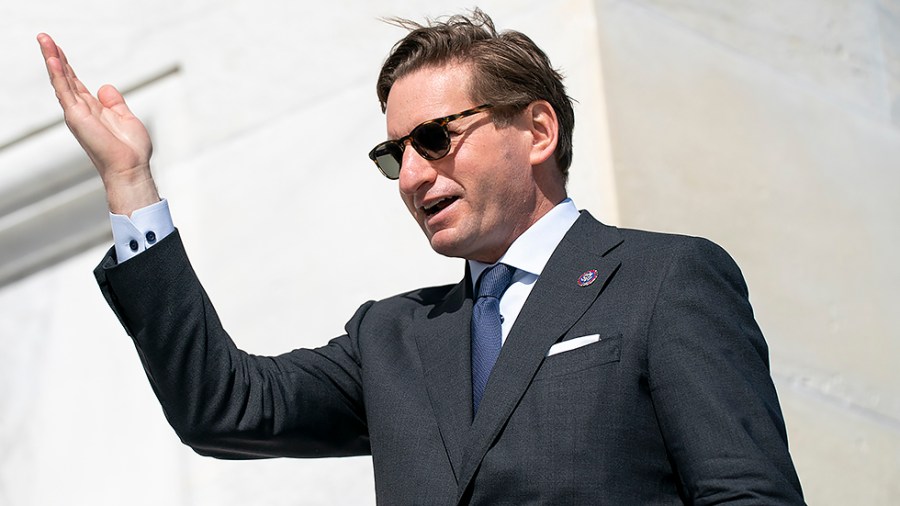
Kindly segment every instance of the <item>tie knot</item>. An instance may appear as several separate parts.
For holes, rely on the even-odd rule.
[[[477,293],[477,298],[488,297],[499,298],[509,286],[511,282],[513,273],[515,269],[505,264],[499,263],[488,269],[482,274]]]

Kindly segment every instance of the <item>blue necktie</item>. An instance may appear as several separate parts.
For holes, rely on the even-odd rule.
[[[471,332],[472,338],[472,362],[473,410],[476,414],[492,369],[499,355],[502,344],[502,324],[499,309],[499,299],[511,283],[513,273],[515,269],[505,264],[496,264],[482,274],[473,309]]]

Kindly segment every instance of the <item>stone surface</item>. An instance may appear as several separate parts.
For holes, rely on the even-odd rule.
[[[892,316],[900,300],[900,240],[897,161],[900,156],[900,133],[892,113],[896,47],[883,44],[897,38],[896,22],[882,16],[890,8],[877,2],[790,2],[759,4],[688,1],[598,1],[597,6],[620,220],[623,225],[707,236],[725,246],[743,268],[758,319],[769,341],[772,363],[785,408],[795,462],[812,504],[845,504],[858,488],[871,489],[871,504],[894,504],[900,499],[890,477],[900,472],[896,443],[900,440],[900,374],[894,364],[900,353],[900,338]],[[866,452],[846,443],[847,435],[862,431],[870,443]],[[816,410],[841,414],[828,424],[817,423]],[[845,459],[817,458],[838,446]],[[840,484],[829,477],[857,474],[859,479]]]

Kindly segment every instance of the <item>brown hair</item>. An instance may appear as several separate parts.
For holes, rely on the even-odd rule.
[[[457,62],[471,65],[473,73],[470,95],[475,102],[495,104],[491,112],[494,120],[502,126],[535,100],[547,100],[555,110],[560,125],[555,159],[565,177],[572,160],[572,134],[574,127],[574,114],[570,97],[566,94],[560,73],[552,67],[548,57],[530,38],[520,32],[509,30],[498,33],[490,17],[477,7],[470,16],[455,15],[442,20],[428,20],[426,25],[399,18],[390,18],[386,22],[411,30],[406,36],[394,45],[382,67],[377,82],[377,93],[383,113],[392,86],[400,78],[426,67],[437,67]]]

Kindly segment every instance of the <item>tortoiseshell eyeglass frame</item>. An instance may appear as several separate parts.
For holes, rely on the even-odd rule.
[[[450,150],[450,134],[446,126],[453,121],[485,111],[493,107],[493,104],[484,104],[452,115],[426,121],[418,125],[407,135],[398,139],[385,141],[375,146],[368,154],[384,176],[392,180],[398,179],[402,162],[403,151],[408,140],[419,155],[428,160],[437,160],[446,156]]]

